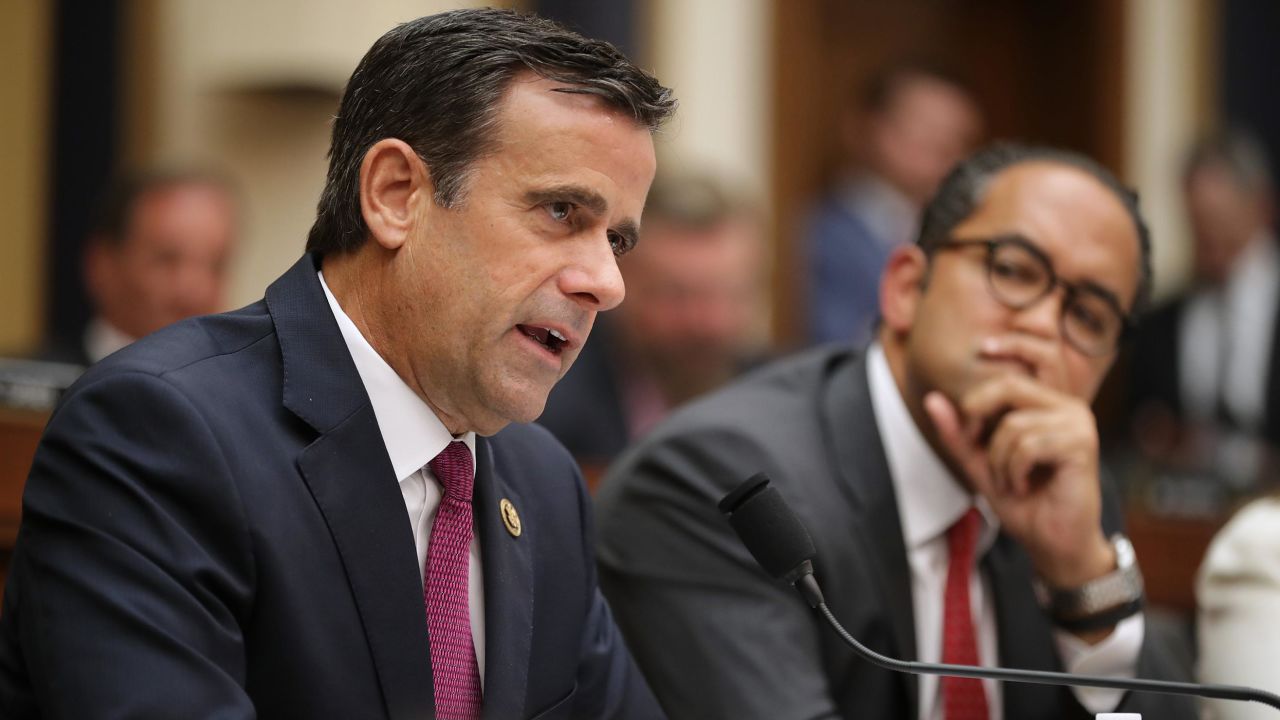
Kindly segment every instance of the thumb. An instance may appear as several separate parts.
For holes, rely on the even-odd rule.
[[[954,405],[945,395],[937,391],[931,391],[924,397],[924,406],[935,427],[942,442],[957,458],[964,458],[971,449],[960,420],[958,412]]]
[[[946,451],[980,488],[984,486],[989,472],[986,454],[971,437],[964,425],[955,406],[949,398],[937,391],[931,391],[924,397],[924,408],[934,425],[940,440]]]

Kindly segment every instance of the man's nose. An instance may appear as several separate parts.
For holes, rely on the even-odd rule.
[[[611,245],[604,237],[597,242],[591,242],[587,248],[575,247],[575,256],[560,276],[560,287],[563,292],[578,301],[586,309],[597,312],[606,311],[619,306],[625,295],[625,286]]]

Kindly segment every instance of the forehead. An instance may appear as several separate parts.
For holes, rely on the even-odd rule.
[[[128,239],[158,229],[172,229],[174,235],[203,228],[212,231],[227,231],[233,223],[235,212],[234,202],[225,189],[214,183],[195,180],[188,182],[178,182],[147,189],[136,197],[130,207],[125,220],[124,233]]]
[[[1087,172],[1069,165],[1048,161],[1029,161],[1006,168],[991,179],[983,198],[974,212],[956,227],[953,234],[958,237],[1023,236],[1045,252],[1060,277],[1070,282],[1091,282],[1111,291],[1129,307],[1136,296],[1140,271],[1140,250],[1137,229],[1127,209],[1113,191]]]
[[[561,91],[572,86],[523,73],[511,82],[499,107],[498,147],[492,156],[514,180],[552,183],[565,181],[586,182],[610,197],[610,214],[620,211],[630,217],[639,218],[647,191],[657,168],[651,133],[627,113],[609,106],[598,96]]]

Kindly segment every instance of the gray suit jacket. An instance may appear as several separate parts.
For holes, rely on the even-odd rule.
[[[754,562],[715,507],[720,498],[751,474],[764,470],[810,530],[817,548],[816,571],[832,610],[852,634],[874,650],[900,658],[914,659],[916,645],[908,565],[893,487],[871,407],[864,361],[849,349],[825,348],[777,363],[678,413],[619,461],[603,483],[598,500],[600,581],[636,658],[671,718],[916,718],[918,700],[916,678],[884,671],[859,659],[811,612],[793,589],[770,579]],[[1048,620],[1034,598],[1029,560],[1018,545],[1002,534],[984,560],[995,593],[1000,663],[1010,667],[1061,670]],[[1091,718],[1067,688],[1007,683],[1003,689],[1005,718]],[[1120,709],[1162,719],[1195,718],[1194,707],[1186,699],[1130,694]],[[1138,666],[1139,676],[1183,679],[1149,633]],[[1119,509],[1113,493],[1105,492],[1103,524],[1108,532],[1119,528]]]

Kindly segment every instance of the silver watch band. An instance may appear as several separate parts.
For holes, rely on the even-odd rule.
[[[1130,541],[1122,534],[1112,535],[1111,541],[1117,557],[1117,569],[1108,574],[1090,581],[1079,587],[1066,589],[1049,587],[1037,580],[1036,591],[1041,603],[1056,620],[1072,620],[1090,617],[1121,606],[1134,603],[1142,598],[1144,590],[1143,578],[1136,561],[1136,555]]]

